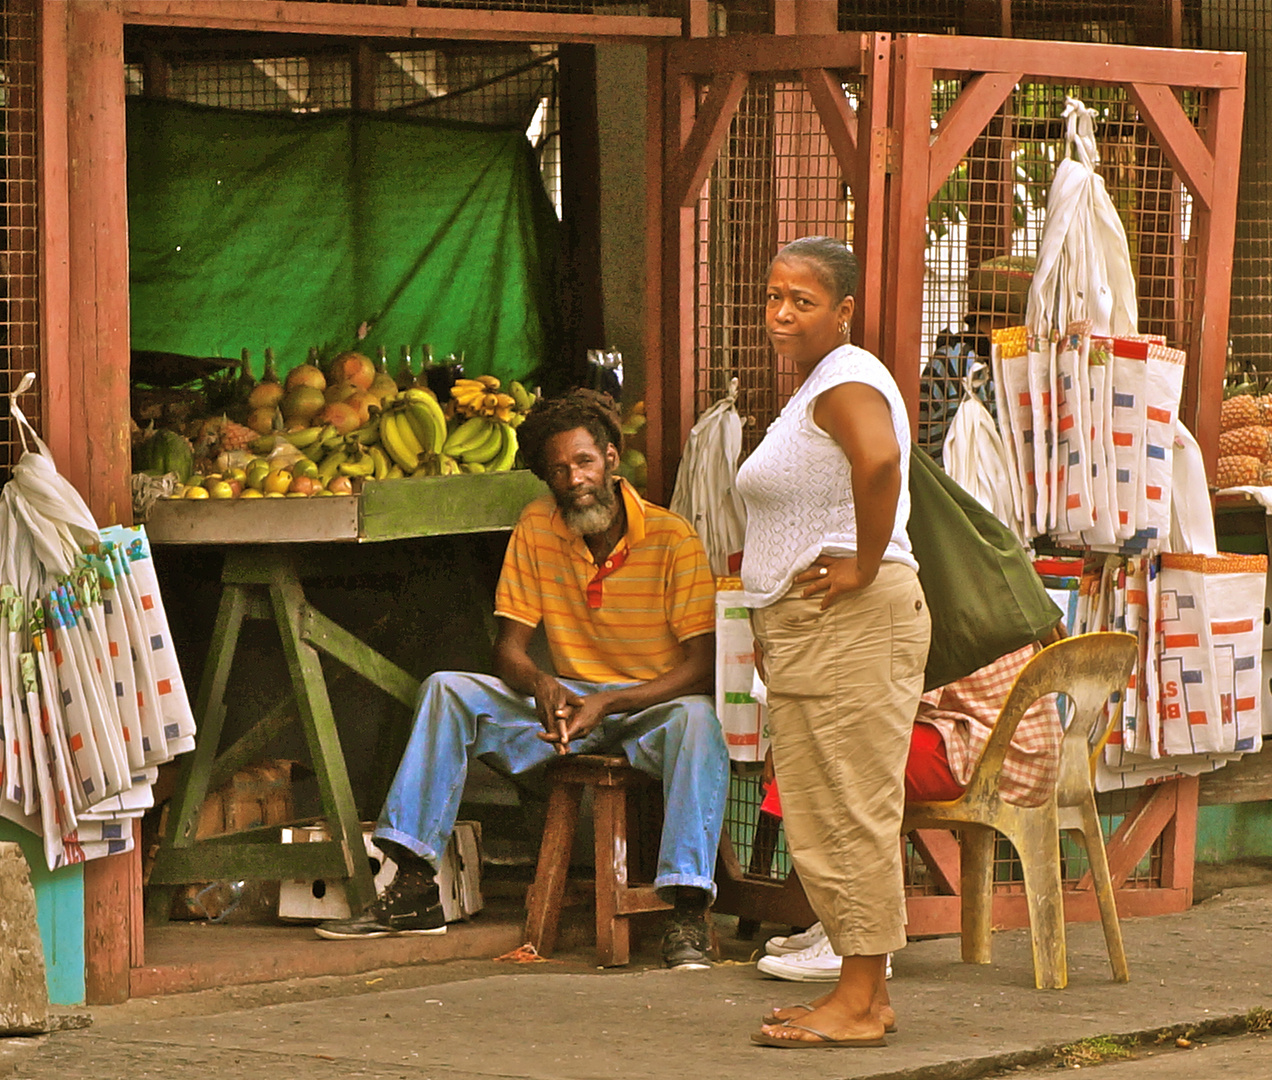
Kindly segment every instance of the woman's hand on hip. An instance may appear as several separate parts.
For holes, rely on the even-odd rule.
[[[839,557],[820,555],[812,565],[794,578],[792,583],[806,585],[801,594],[802,598],[811,598],[824,593],[820,609],[825,611],[838,596],[866,588],[874,579],[875,575],[866,576],[862,571],[855,556]]]

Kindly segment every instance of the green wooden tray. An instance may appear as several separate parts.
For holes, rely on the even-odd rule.
[[[159,500],[144,521],[150,542],[162,544],[257,544],[319,542],[373,542],[434,535],[450,535],[511,529],[525,504],[548,490],[528,469],[496,473],[367,481],[359,495],[301,499],[223,500]]]

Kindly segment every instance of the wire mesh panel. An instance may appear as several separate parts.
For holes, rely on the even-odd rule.
[[[39,372],[39,287],[36,116],[36,24],[33,0],[2,0],[0,14],[3,20],[3,55],[0,61],[0,120],[3,124],[0,169],[3,196],[0,200],[3,230],[3,299],[0,308],[0,393],[10,393],[25,371]],[[0,425],[0,480],[7,480],[21,450],[20,438],[8,413],[6,397],[3,421]],[[25,415],[38,427],[41,421],[41,384],[37,381],[36,389],[23,395],[19,403]]]
[[[724,393],[731,376],[740,379],[739,410],[749,420],[744,432],[745,448],[750,450],[795,388],[795,374],[774,356],[763,325],[764,291],[768,264],[781,245],[806,234],[832,235],[853,242],[853,200],[815,107],[803,84],[771,75],[753,77],[733,119],[727,139],[697,203],[694,396],[695,415]],[[851,80],[844,85],[847,98],[854,103],[859,89]]]
[[[1124,90],[1118,87],[1061,85],[1027,82],[1018,86],[946,180],[928,208],[921,355],[914,360],[921,365],[918,443],[938,460],[971,364],[988,360],[988,331],[994,327],[1023,324],[1029,275],[1042,232],[1048,190],[1065,152],[1063,115],[1066,96],[1077,97],[1097,112],[1096,135],[1101,160],[1098,168],[1126,230],[1132,266],[1136,270],[1140,333],[1163,335],[1172,346],[1188,345],[1192,291],[1182,287],[1195,276],[1196,250],[1190,243],[1192,200]],[[938,80],[934,87],[932,120],[938,123],[964,88],[958,80]],[[1195,126],[1202,120],[1198,94],[1183,94],[1185,109]],[[992,384],[981,394],[993,405]]]
[[[431,49],[371,51],[372,81],[371,108],[437,119],[513,127],[525,131],[536,152],[544,185],[560,215],[561,181],[558,53],[551,45],[451,43]],[[231,39],[193,33],[177,48],[159,54],[155,44],[138,37],[129,52],[147,56],[125,65],[126,93],[135,96],[144,94],[222,108],[299,114],[353,108],[357,44],[324,46],[300,55],[268,44],[251,51]],[[217,56],[217,42],[226,42]]]
[[[1267,298],[1267,281],[1272,275],[1272,134],[1272,6],[1265,0],[1209,0],[1204,4],[1185,4],[1184,45],[1197,48],[1245,51],[1247,58],[1247,75],[1231,306],[1229,329],[1234,358],[1241,365],[1258,369],[1265,377],[1272,374],[1272,311]]]

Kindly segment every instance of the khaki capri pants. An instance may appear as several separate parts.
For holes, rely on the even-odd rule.
[[[752,629],[763,648],[772,749],[788,845],[803,887],[837,955],[879,955],[904,947],[906,921],[900,835],[904,806],[904,773],[914,719],[922,689],[930,635],[929,613],[916,573],[904,564],[885,562],[868,588],[838,597],[827,611],[819,611],[822,595],[803,600],[799,584],[770,607],[752,610]]]

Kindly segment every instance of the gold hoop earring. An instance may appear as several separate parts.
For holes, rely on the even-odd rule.
[[[840,334],[846,336],[848,332],[848,326],[847,322],[841,321],[838,325],[838,329]]]

